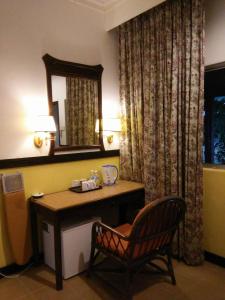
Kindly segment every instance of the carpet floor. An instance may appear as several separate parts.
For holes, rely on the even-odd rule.
[[[133,290],[133,300],[212,300],[225,300],[225,269],[207,262],[201,266],[193,267],[188,266],[181,262],[174,261],[174,269],[177,282],[176,286],[172,285],[169,278],[161,276],[155,276],[148,274],[140,274],[134,279]],[[126,299],[114,289],[107,285],[94,275],[90,279],[84,274],[65,280],[64,281],[64,288],[61,292],[54,289],[54,274],[47,266],[39,266],[31,269],[18,278],[10,279],[4,278],[0,280],[0,300],[12,300],[16,299],[21,300],[57,300],[61,299],[66,300],[103,300]],[[117,284],[123,287],[124,281],[117,276]]]

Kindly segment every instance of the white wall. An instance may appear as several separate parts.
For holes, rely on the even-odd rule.
[[[205,64],[208,65],[225,61],[225,0],[205,0],[206,12],[206,54]]]
[[[33,145],[33,134],[31,130],[30,121],[34,115],[48,113],[46,79],[45,68],[41,57],[46,53],[60,59],[86,64],[102,64],[104,68],[103,77],[103,111],[107,112],[109,108],[107,101],[111,102],[110,106],[111,114],[116,115],[119,110],[118,99],[119,99],[117,58],[117,39],[115,33],[106,33],[104,29],[104,15],[95,11],[88,9],[65,0],[1,0],[0,9],[0,120],[1,127],[0,150],[0,159],[46,155],[48,148],[36,149]]]
[[[166,0],[124,0],[110,10],[106,13],[105,27],[108,31],[116,27],[129,20],[161,3],[165,1]]]

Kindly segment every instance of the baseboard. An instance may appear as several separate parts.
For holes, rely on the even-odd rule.
[[[24,271],[28,266],[34,262],[33,256],[29,261],[29,262],[23,265],[19,265],[15,263],[9,265],[4,267],[0,268],[0,273],[1,273],[7,276],[14,274],[16,274]],[[43,254],[41,253],[39,258],[39,262],[42,263],[43,261]],[[0,275],[0,279],[5,277],[2,275]]]
[[[225,267],[225,257],[222,257],[207,251],[205,251],[205,260],[220,266],[223,267]]]
[[[22,272],[25,268],[26,269],[31,262],[26,263],[28,264],[22,265],[18,265],[15,263],[14,263],[2,268],[0,268],[0,273],[1,273],[7,276],[10,275]],[[4,276],[0,274],[0,279],[4,277]]]

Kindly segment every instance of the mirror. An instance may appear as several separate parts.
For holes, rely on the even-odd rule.
[[[98,103],[98,85],[96,80],[77,77],[66,77],[51,75],[52,89],[53,113],[57,126],[57,131],[55,143],[56,147],[63,146],[71,146],[94,145],[99,144],[98,138],[98,134],[95,130],[96,122],[99,118]]]
[[[47,83],[50,114],[54,116],[57,129],[55,140],[51,142],[50,154],[54,154],[56,152],[64,151],[92,149],[95,150],[104,150],[102,135],[102,112],[101,89],[101,79],[103,68],[101,65],[92,66],[80,64],[59,60],[47,54],[43,58],[46,67],[47,77]],[[97,120],[100,120],[99,124],[99,128],[96,128]]]

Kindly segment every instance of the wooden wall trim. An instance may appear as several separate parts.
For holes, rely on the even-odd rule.
[[[0,169],[14,168],[19,167],[23,167],[48,164],[60,163],[76,161],[103,158],[110,157],[119,156],[120,153],[119,150],[110,150],[108,151],[102,151],[84,152],[68,154],[63,154],[51,156],[46,156],[30,157],[24,158],[8,159],[0,160]]]
[[[207,72],[221,69],[225,68],[225,62],[222,62],[218,63],[205,66],[205,71]]]
[[[222,257],[210,252],[206,251],[205,252],[205,260],[217,265],[222,266],[220,267],[225,267],[225,257]]]

